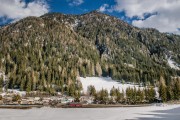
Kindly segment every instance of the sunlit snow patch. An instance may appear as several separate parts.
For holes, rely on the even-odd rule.
[[[103,87],[103,89],[107,89],[109,93],[110,91],[113,87],[114,86],[115,88],[119,88],[121,92],[123,89],[125,92],[126,88],[130,87],[132,88],[136,87],[138,90],[139,86],[138,85],[128,84],[123,84],[119,82],[117,82],[111,79],[111,77],[89,77],[83,78],[85,77],[80,77],[80,81],[81,81],[83,88],[83,90],[86,94],[88,86],[93,85],[97,91],[101,90]],[[142,90],[142,87],[141,88]]]
[[[168,60],[168,62],[169,66],[173,69],[180,70],[180,69],[177,64],[177,63],[172,60],[171,59],[170,57]]]

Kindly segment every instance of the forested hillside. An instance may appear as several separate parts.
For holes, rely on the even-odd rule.
[[[117,80],[121,80],[130,82],[134,82],[154,85],[155,82],[159,80],[160,76],[164,76],[167,84],[170,83],[172,77],[180,76],[180,36],[171,34],[161,33],[154,29],[140,29],[130,25],[117,18],[94,11],[89,13],[81,15],[67,15],[55,13],[46,14],[40,17],[28,17],[17,22],[0,28],[0,70],[4,71],[9,78],[8,84],[7,88],[20,88],[20,90],[32,91],[36,90],[52,92],[57,91],[62,91],[81,90],[81,85],[77,80],[77,76],[109,76]]]

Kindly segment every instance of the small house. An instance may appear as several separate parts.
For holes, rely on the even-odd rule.
[[[80,98],[80,102],[87,104],[92,104],[94,101],[94,97],[90,96],[81,96]]]

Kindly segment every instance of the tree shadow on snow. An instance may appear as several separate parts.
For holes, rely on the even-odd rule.
[[[153,113],[151,114],[140,114],[143,115],[152,115],[152,117],[138,117],[137,120],[180,120],[180,107],[179,107],[177,108],[176,108],[168,110],[161,110],[153,111]]]

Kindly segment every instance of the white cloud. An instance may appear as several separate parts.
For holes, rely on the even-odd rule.
[[[109,6],[108,4],[103,4],[99,9],[100,12],[105,12]]]
[[[141,20],[135,20],[131,23],[134,25],[138,27],[150,27],[155,28],[162,32],[169,32],[173,33],[180,34],[180,30],[179,32],[177,28],[180,28],[180,5],[180,0],[116,0],[116,5],[111,8],[113,9],[111,10],[120,12],[123,11],[125,12],[126,16],[131,18],[135,16],[139,18]],[[147,14],[148,13],[152,14],[154,13],[158,13],[154,15],[153,15],[148,18],[145,18],[145,14]]]
[[[85,2],[82,0],[67,0],[71,3],[68,4],[71,6],[78,6],[82,4],[83,3]]]
[[[48,12],[49,11],[48,8],[49,8],[47,4],[44,0],[34,0],[28,3],[26,1],[22,0],[1,0],[0,7],[0,16],[1,18],[6,17],[8,19],[14,19],[15,21],[23,18],[29,16],[40,16]]]

